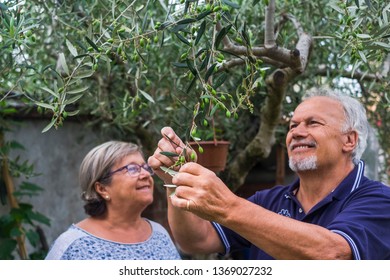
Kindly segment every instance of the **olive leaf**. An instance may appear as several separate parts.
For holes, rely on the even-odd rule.
[[[222,28],[218,33],[216,37],[216,39],[214,45],[218,50],[218,46],[222,40],[229,32],[232,26],[231,24],[227,26]]]
[[[87,41],[92,48],[99,52],[100,52],[99,48],[98,47],[89,37],[85,36],[86,41]]]
[[[204,32],[206,28],[206,21],[204,20],[200,26],[199,30],[198,30],[196,39],[195,40],[195,45],[197,45],[201,38],[204,33]]]
[[[167,173],[173,177],[178,173],[178,172],[169,168],[162,166],[159,168],[161,169],[166,173]]]
[[[159,153],[168,157],[178,157],[179,155],[175,153],[170,152],[165,152],[163,151]]]

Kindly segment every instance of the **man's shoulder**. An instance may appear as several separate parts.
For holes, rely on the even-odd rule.
[[[294,189],[294,185],[292,184],[290,185],[277,185],[270,188],[262,189],[255,192],[249,199],[249,200],[254,201],[258,201],[267,198],[267,200],[272,199],[282,198],[289,195],[290,192]]]
[[[382,193],[386,195],[390,196],[390,187],[379,181],[373,180],[368,178],[364,176],[362,179],[362,181],[358,189],[369,192],[377,192]]]

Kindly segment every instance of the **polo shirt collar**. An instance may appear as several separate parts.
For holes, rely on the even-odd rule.
[[[363,161],[360,161],[341,183],[327,196],[328,199],[332,197],[336,199],[341,200],[347,196],[358,188],[363,177],[365,165]],[[299,186],[300,181],[299,178],[291,184],[288,189],[286,195],[291,197],[295,196],[296,191]]]
[[[362,179],[364,175],[364,171],[365,165],[363,161],[360,161],[355,167],[348,175],[337,187],[333,192],[333,196],[337,199],[341,200],[357,189],[359,188]]]

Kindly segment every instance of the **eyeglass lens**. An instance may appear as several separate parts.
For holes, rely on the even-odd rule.
[[[129,174],[129,175],[134,176],[138,176],[141,171],[141,168],[145,169],[146,171],[150,173],[150,175],[153,175],[154,172],[153,171],[149,165],[145,164],[141,165],[135,164],[130,164],[127,166],[127,170]]]

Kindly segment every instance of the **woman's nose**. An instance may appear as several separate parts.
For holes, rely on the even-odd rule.
[[[151,176],[150,172],[145,169],[141,167],[140,169],[139,176],[139,177],[143,177],[141,178]]]

